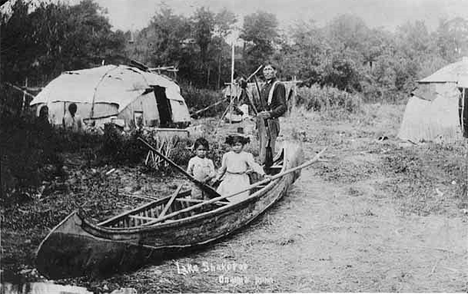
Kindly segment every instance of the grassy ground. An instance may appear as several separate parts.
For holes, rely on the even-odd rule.
[[[138,293],[187,292],[462,292],[468,291],[466,265],[468,261],[467,246],[468,197],[467,192],[468,145],[464,142],[452,144],[430,143],[417,146],[398,141],[396,136],[404,108],[400,105],[364,105],[362,111],[354,114],[335,112],[314,113],[297,110],[282,122],[283,141],[293,137],[302,139],[306,157],[310,158],[327,145],[325,161],[305,170],[284,199],[248,227],[229,238],[176,260],[169,260],[158,266],[148,266],[132,273],[119,275],[104,279],[92,279],[84,278],[61,280],[56,283],[84,286],[96,292],[107,292],[124,287],[137,289]],[[145,195],[166,195],[185,179],[177,177],[167,181],[142,172],[142,168],[119,168],[110,175],[106,175],[111,166],[95,169],[81,169],[79,160],[70,163],[71,174],[64,191],[59,189],[44,198],[2,211],[2,268],[22,272],[33,280],[41,279],[33,269],[32,259],[34,251],[48,230],[74,209],[81,208],[91,217],[100,220],[147,201]],[[220,141],[224,134],[239,127],[205,120],[199,122],[214,140]],[[377,140],[385,135],[388,139]],[[255,149],[255,143],[248,148]]]

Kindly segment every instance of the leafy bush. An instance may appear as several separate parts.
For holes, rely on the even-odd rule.
[[[362,100],[360,96],[353,94],[331,87],[321,87],[313,84],[310,88],[304,87],[298,89],[296,102],[298,106],[303,105],[307,110],[322,111],[326,111],[336,109],[340,109],[350,113],[358,112],[361,108]]]
[[[362,92],[367,102],[394,103],[400,103],[404,101],[410,91],[411,92],[414,88],[418,70],[418,64],[404,55],[398,54],[396,55],[383,55],[378,57],[375,61],[372,69],[361,82],[362,88]]]
[[[323,63],[318,68],[318,72],[320,73],[319,84],[323,86],[327,86],[337,88],[341,90],[352,89],[360,91],[361,90],[360,81],[361,79],[359,67],[356,61],[358,59],[353,52],[345,52],[343,53],[335,53],[325,59]]]
[[[191,156],[190,146],[194,144],[188,139],[183,139],[177,136],[167,137],[159,135],[155,129],[147,128],[136,130],[129,134],[120,132],[114,125],[105,125],[105,127],[102,145],[98,152],[100,156],[100,160],[101,164],[128,164],[132,165],[144,162],[148,168],[148,171],[157,171],[165,174],[170,173],[172,168],[162,159],[160,159],[155,153],[152,157],[149,153],[150,149],[141,142],[138,138],[142,138],[161,153],[178,165],[183,166],[187,164]]]
[[[185,99],[191,113],[193,113],[204,108],[214,104],[224,99],[223,95],[220,91],[216,91],[205,89],[199,89],[194,87],[190,85],[180,87],[182,88],[182,95]],[[223,102],[199,114],[199,116],[207,117],[211,117],[222,114],[226,108],[228,103],[227,102]]]
[[[98,152],[101,158],[101,162],[117,164],[135,164],[141,162],[145,155],[147,150],[138,139],[141,135],[142,131],[138,129],[129,134],[122,133],[114,124],[106,124],[104,129],[103,142]]]

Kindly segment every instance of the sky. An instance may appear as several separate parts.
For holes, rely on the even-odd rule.
[[[424,20],[430,31],[435,30],[441,18],[451,19],[458,16],[468,19],[468,0],[94,0],[102,7],[108,10],[107,16],[115,30],[138,30],[147,26],[163,1],[178,14],[189,16],[199,7],[208,7],[213,13],[225,8],[235,13],[240,21],[237,25],[242,26],[242,20],[244,16],[261,10],[275,14],[280,24],[280,28],[284,30],[301,20],[314,20],[318,26],[322,26],[341,14],[350,13],[362,18],[370,28],[381,27],[392,30],[408,21]],[[77,4],[81,0],[27,0],[34,2],[55,2],[59,1],[71,4]],[[10,0],[7,3],[16,1]]]
[[[191,15],[197,7],[207,6],[213,13],[225,8],[235,13],[240,20],[246,15],[262,10],[273,13],[277,16],[281,28],[286,29],[300,20],[314,20],[320,26],[330,21],[339,14],[350,13],[362,18],[369,27],[383,27],[393,31],[397,26],[409,21],[424,20],[430,30],[434,30],[437,26],[440,18],[452,18],[459,16],[468,19],[468,0],[165,0],[166,4],[173,9],[176,14]],[[114,29],[129,30],[135,30],[145,28],[157,10],[161,2],[157,0],[94,0],[101,6],[107,9],[109,19]],[[65,0],[73,3],[80,0]]]

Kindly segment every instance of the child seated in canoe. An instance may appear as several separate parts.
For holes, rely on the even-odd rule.
[[[209,144],[207,140],[203,138],[198,138],[194,144],[194,148],[195,156],[190,159],[188,164],[187,171],[192,176],[199,181],[203,183],[207,183],[216,176],[216,174],[213,162],[211,159],[206,158],[207,151],[209,150]],[[192,199],[200,199],[198,200],[209,199],[200,188],[194,184],[192,186],[192,191],[191,195]]]
[[[236,135],[227,136],[226,143],[231,146],[231,150],[223,155],[222,160],[222,165],[215,180],[218,181],[224,176],[225,176],[217,190],[219,194],[223,196],[231,194],[249,187],[250,181],[248,173],[252,171],[264,176],[266,175],[263,169],[259,164],[255,162],[252,154],[247,152],[243,151],[245,145],[251,141],[249,139],[237,134]],[[227,199],[231,202],[237,203],[245,199],[250,195],[248,190]]]

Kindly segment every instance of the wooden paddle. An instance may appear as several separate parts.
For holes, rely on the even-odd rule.
[[[186,170],[179,166],[170,159],[165,156],[155,148],[148,143],[147,141],[140,137],[138,139],[143,143],[150,149],[176,169],[183,174],[191,181],[196,184],[199,188],[207,193],[209,197],[213,198],[214,197],[219,197],[220,195],[216,190],[209,186],[203,183],[196,179],[186,171]]]
[[[190,211],[201,207],[224,199],[229,198],[254,188],[268,183],[271,181],[275,180],[295,171],[302,169],[318,161],[320,157],[325,151],[328,148],[326,147],[315,156],[314,158],[298,166],[277,174],[268,179],[263,180],[253,184],[241,190],[231,194],[214,198],[196,205],[171,213],[160,219],[148,222],[142,225],[152,225],[157,223],[174,217],[182,213]]]

